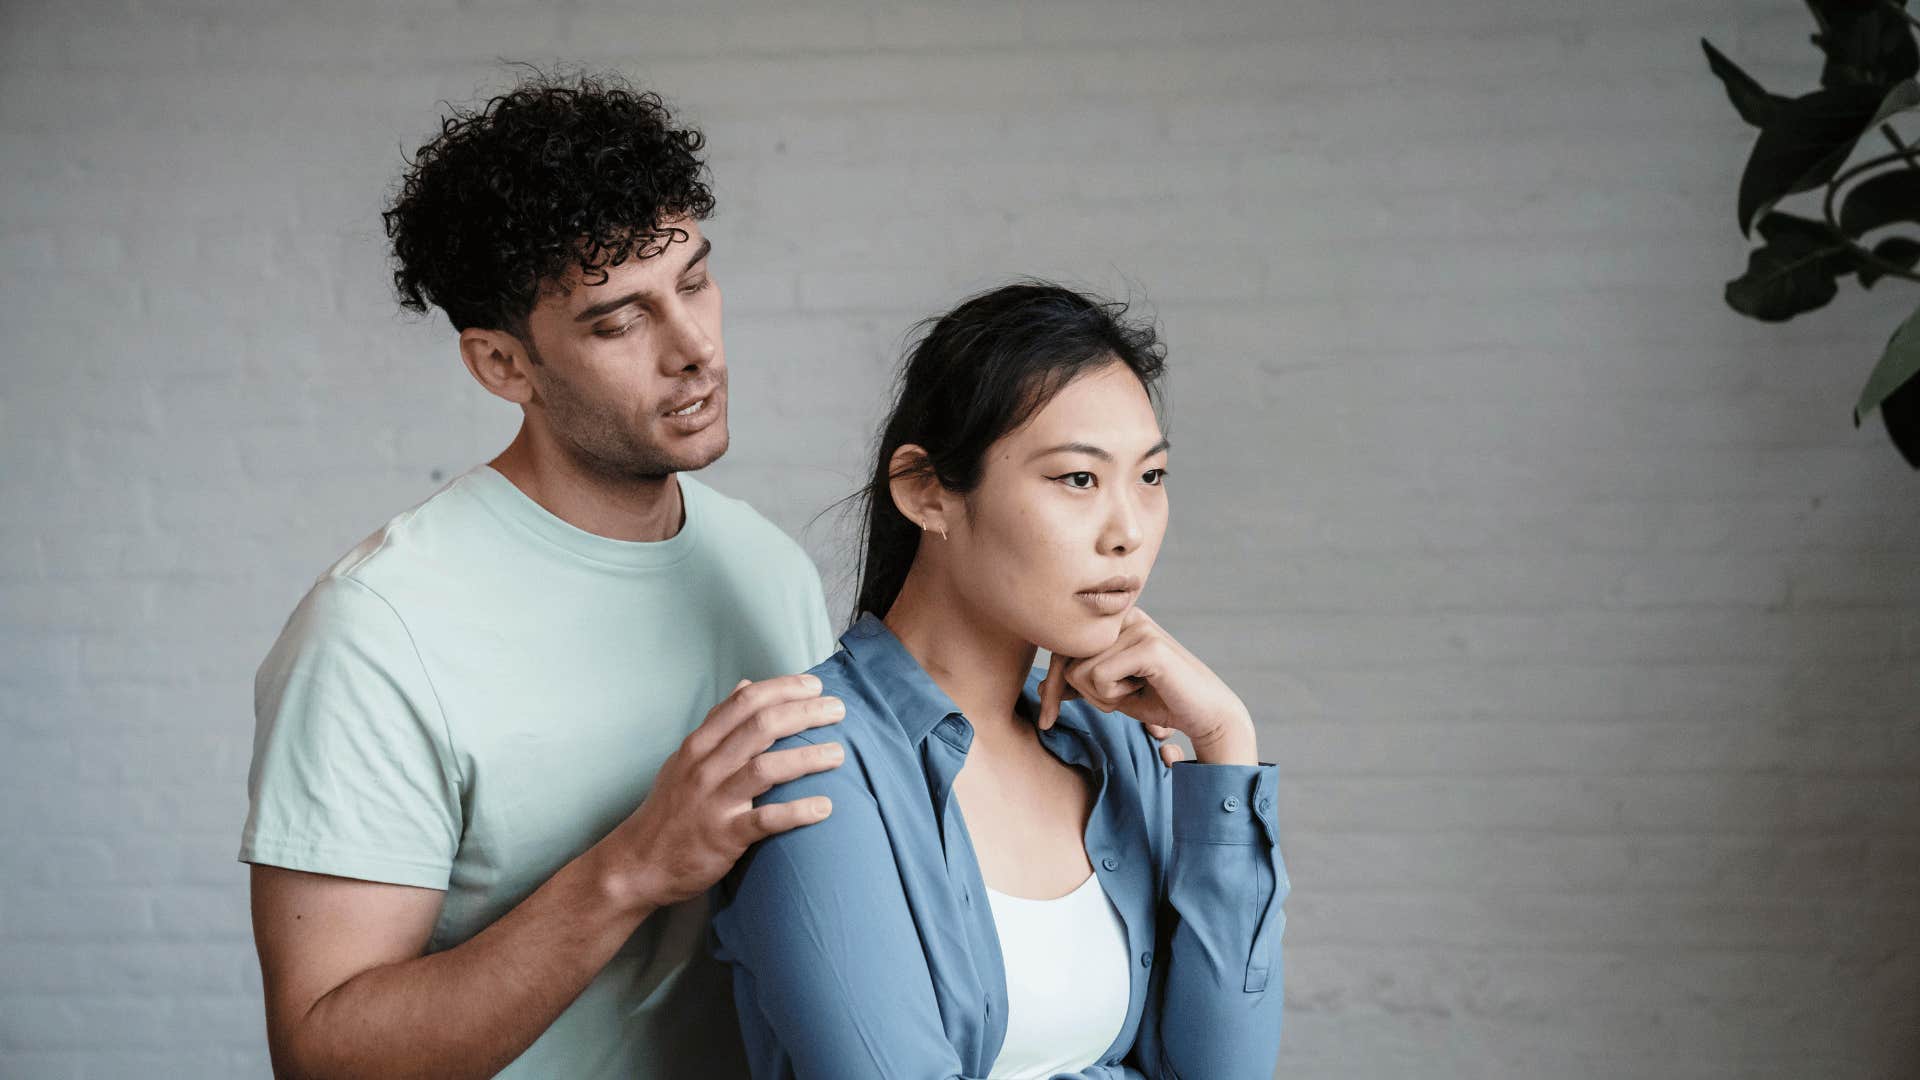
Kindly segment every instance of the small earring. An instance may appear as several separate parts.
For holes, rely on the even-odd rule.
[[[938,531],[941,541],[947,541],[947,533],[943,526]]]

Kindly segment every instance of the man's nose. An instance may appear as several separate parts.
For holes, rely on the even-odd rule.
[[[719,354],[717,335],[710,333],[700,320],[683,307],[677,310],[672,323],[672,334],[669,346],[662,358],[662,366],[668,374],[696,371],[712,365]]]

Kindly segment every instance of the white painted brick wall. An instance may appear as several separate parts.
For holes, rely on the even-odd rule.
[[[847,533],[812,516],[858,482],[885,374],[911,321],[1013,273],[1051,274],[1153,301],[1172,344],[1176,517],[1150,606],[1252,701],[1283,775],[1290,871],[1285,1077],[1887,1077],[1920,1075],[1920,481],[1847,412],[1879,346],[1916,297],[1893,282],[1780,328],[1739,319],[1718,296],[1745,256],[1733,224],[1733,188],[1750,139],[1703,65],[1703,33],[1782,93],[1811,88],[1816,69],[1799,3],[1497,0],[972,4],[327,2],[12,2],[0,7],[0,506],[0,1075],[49,1078],[265,1076],[260,999],[235,838],[244,812],[252,672],[307,582],[346,546],[509,438],[516,416],[464,376],[444,322],[396,312],[377,217],[404,153],[436,127],[437,105],[504,86],[500,57],[615,65],[660,88],[711,135],[737,442],[713,477],[803,536],[844,604]]]

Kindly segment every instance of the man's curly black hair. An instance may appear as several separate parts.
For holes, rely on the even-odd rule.
[[[661,227],[663,218],[707,218],[714,204],[699,156],[705,137],[696,129],[677,127],[658,94],[638,91],[615,74],[546,77],[537,73],[475,111],[459,110],[443,120],[441,132],[411,157],[397,196],[382,216],[393,249],[395,285],[402,307],[422,313],[437,304],[458,331],[474,327],[520,332],[542,289],[578,267],[589,285],[605,281],[605,267],[652,255],[686,233]]]

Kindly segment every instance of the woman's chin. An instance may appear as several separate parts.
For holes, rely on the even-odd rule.
[[[1082,658],[1095,655],[1109,648],[1119,639],[1123,621],[1117,616],[1082,617],[1063,620],[1047,627],[1035,639],[1035,643],[1049,652],[1071,658]]]

